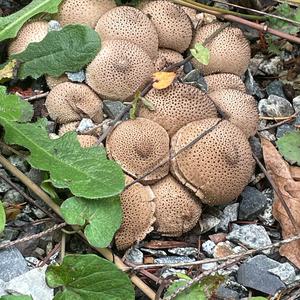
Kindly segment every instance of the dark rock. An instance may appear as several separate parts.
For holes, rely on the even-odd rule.
[[[20,252],[17,248],[13,247],[14,248],[11,248],[0,250],[0,279],[6,282],[10,281],[11,279],[23,274],[29,271],[26,261]]]
[[[125,253],[125,259],[132,263],[137,265],[139,264],[143,264],[143,256],[144,258],[143,252],[142,252],[137,248],[134,247],[130,249]]]
[[[4,196],[3,198],[3,202],[7,202],[6,203],[11,205],[23,203],[25,200],[24,196],[14,189],[10,189],[12,190],[7,191]],[[24,192],[24,187],[17,184],[16,184],[19,189]]]
[[[228,288],[222,284],[217,290],[217,297],[221,299],[228,300],[236,300],[240,299],[239,294],[238,292],[233,290],[229,288]]]
[[[258,138],[254,136],[252,136],[252,138],[251,136],[249,140],[251,147],[251,148],[255,155],[260,159],[264,158],[263,157],[263,154],[261,144],[259,138]]]
[[[103,100],[103,108],[104,112],[109,118],[114,119],[125,109],[125,105],[120,101]],[[122,118],[123,120],[128,119],[128,114]]]
[[[286,133],[291,132],[295,130],[294,126],[289,124],[284,124],[282,125],[277,127],[276,138],[278,139],[285,135]]]
[[[232,222],[237,221],[239,203],[232,203],[234,204],[227,205],[224,209],[222,214],[220,217],[220,223],[215,227],[223,231],[227,231],[229,223]]]
[[[248,93],[253,96],[257,96],[260,99],[266,96],[265,95],[265,94],[258,84],[254,79],[252,75],[250,70],[247,70],[244,82]]]
[[[278,80],[273,80],[275,81],[271,81],[271,83],[266,86],[266,91],[268,95],[268,96],[273,95],[279,96],[280,97],[285,98],[285,96],[283,88],[283,84],[282,82]]]
[[[17,238],[19,234],[19,230],[15,228],[6,226],[3,233],[3,238],[1,239],[8,241],[12,241],[16,239]]]
[[[298,96],[294,98],[293,101],[293,105],[295,112],[300,113],[300,96]]]
[[[0,177],[0,193],[4,193],[10,190],[11,188],[11,186],[2,179]],[[4,177],[9,178],[8,174],[7,173],[4,169],[0,169],[0,172]]]
[[[193,70],[187,74],[182,78],[182,82],[193,85],[194,86],[205,92],[207,91],[207,85],[203,76],[200,72],[199,70],[195,69]]]
[[[258,107],[260,114],[265,115],[272,117],[283,117],[292,115],[294,112],[294,110],[291,104],[287,99],[274,95],[270,95],[267,99],[263,99],[258,103]]]
[[[286,287],[284,283],[276,276],[267,271],[273,269],[279,266],[281,264],[271,259],[264,255],[257,255],[244,263],[240,266],[237,275],[237,281],[241,284],[245,286],[262,292],[267,294],[274,295],[278,291]]]
[[[186,62],[184,65],[184,73],[187,74],[189,73],[194,69],[192,63],[190,62]]]
[[[267,204],[267,199],[265,195],[255,188],[254,187],[246,186],[242,193],[241,194],[242,199],[240,202],[239,210],[238,215],[240,220],[254,220],[265,208]]]
[[[29,167],[28,163],[27,163],[25,158],[22,158],[16,155],[13,155],[8,158],[8,159],[11,163],[12,164],[17,168],[24,173],[29,169]]]

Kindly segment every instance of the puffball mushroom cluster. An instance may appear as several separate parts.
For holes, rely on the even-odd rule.
[[[248,67],[250,56],[250,47],[241,30],[231,26],[225,28],[207,43],[207,39],[223,25],[217,21],[195,29],[185,9],[166,0],[146,1],[137,8],[122,6],[117,7],[112,0],[65,0],[61,6],[57,18],[61,25],[78,23],[90,26],[101,36],[102,49],[86,69],[86,82],[80,84],[68,82],[66,75],[59,78],[47,78],[50,91],[45,103],[51,118],[60,124],[59,135],[75,130],[83,117],[87,117],[97,124],[103,121],[102,99],[125,101],[132,98],[135,93],[143,88],[155,72],[182,60],[184,52],[198,43],[206,42],[206,46],[210,52],[210,62],[205,66],[192,58],[192,65],[203,74],[208,87],[207,92],[177,80],[167,88],[160,90],[152,88],[144,97],[155,106],[154,112],[142,106],[137,119],[124,121],[118,124],[105,140],[108,157],[118,162],[126,174],[126,185],[143,175],[160,163],[166,161],[166,163],[124,191],[121,196],[123,215],[123,222],[115,238],[116,246],[120,249],[126,249],[136,242],[144,239],[147,234],[154,230],[165,236],[179,236],[193,228],[197,223],[202,211],[202,204],[213,205],[226,204],[236,199],[250,180],[255,166],[248,138],[256,133],[258,116],[255,99],[246,93],[246,89],[240,77]],[[8,49],[10,54],[23,51],[29,43],[42,40],[47,33],[47,23],[43,21],[34,21],[24,26]],[[78,140],[84,148],[97,144],[97,137],[89,135],[79,135]],[[184,151],[175,155],[200,135],[215,125],[214,129]],[[180,67],[177,71],[178,78],[184,72]]]

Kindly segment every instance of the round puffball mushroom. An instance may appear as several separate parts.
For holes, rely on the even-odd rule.
[[[155,221],[154,212],[155,212],[154,195],[150,187],[148,186],[144,186],[140,183],[136,183],[127,189],[121,194],[121,204],[123,213],[123,217],[122,224],[115,236],[115,241],[116,245],[119,250],[127,249],[136,242],[143,240],[146,236],[149,233],[153,230],[153,226],[152,226]],[[126,185],[132,182],[134,180],[127,175],[125,181]]]
[[[144,13],[148,15],[150,19],[154,24],[158,34],[159,43],[159,47],[164,48],[175,50],[181,53],[185,51],[189,46],[191,42],[193,34],[193,26],[191,21],[189,17],[181,7],[170,2],[165,0],[158,0],[156,1],[150,1],[145,3],[141,5],[141,9]]]
[[[50,90],[54,88],[57,85],[65,82],[69,82],[69,80],[67,76],[67,75],[64,74],[59,77],[55,77],[47,75],[45,77],[46,82]]]
[[[210,205],[217,205],[226,204],[234,200],[242,191],[249,182],[254,171],[255,163],[252,154],[250,145],[244,133],[238,128],[227,120],[223,120],[210,132],[192,146],[174,158],[171,162],[171,170],[175,177],[183,184],[189,188],[200,198],[203,203]],[[201,134],[217,123],[220,119],[214,118],[192,122],[180,129],[173,137],[171,143],[171,153],[177,152]]]
[[[86,73],[87,84],[100,95],[103,99],[118,100],[123,101],[134,95],[135,92],[140,89],[150,80],[152,75],[154,72],[154,65],[148,54],[141,48],[134,44],[124,40],[111,40],[104,43],[103,47],[94,60],[88,65]]]
[[[155,67],[156,71],[160,71],[169,66],[175,63],[177,63],[183,60],[183,56],[178,52],[173,50],[161,48],[158,51],[158,56],[156,60],[155,61]],[[183,67],[180,67],[177,71],[178,75],[182,73]]]
[[[97,145],[97,143],[98,139],[94,136],[88,135],[77,135],[77,138],[79,142],[81,147],[83,148],[87,148],[92,147]]]
[[[150,187],[152,188],[155,196],[154,203],[155,201],[156,211],[155,213],[156,221],[154,225],[155,230],[164,236],[179,236],[191,230],[197,223],[200,217],[202,211],[200,202],[190,191],[177,181],[170,175],[169,175]]]
[[[232,73],[241,76],[246,70],[249,64],[251,52],[249,44],[243,33],[239,28],[232,27],[228,27],[224,29],[206,45],[210,52],[210,59],[208,65],[203,65],[195,59],[192,59],[192,64],[206,75],[217,73]],[[222,23],[216,22],[198,28],[191,45],[192,49],[197,42],[203,44],[206,39],[222,26]]]
[[[114,159],[122,168],[126,173],[135,178],[143,175],[147,172],[152,170],[158,163],[169,157],[169,137],[165,129],[155,122],[144,118],[136,118],[138,119],[125,121],[119,124],[108,137],[106,143],[107,152],[110,159]],[[169,163],[167,163],[140,181],[143,183],[149,184],[153,183],[167,175],[169,171]]]
[[[113,9],[116,5],[113,0],[64,0],[60,6],[59,11],[56,18],[59,23],[63,26],[70,24],[84,24],[89,26],[93,28],[95,27],[97,22],[101,16],[111,9]]]
[[[48,32],[48,22],[44,21],[34,21],[25,24],[18,33],[17,37],[10,43],[8,50],[8,55],[16,54],[24,51],[30,43],[37,42],[39,42],[44,39]]]
[[[208,93],[210,93],[223,89],[234,89],[246,93],[246,88],[243,82],[240,77],[234,74],[226,73],[221,73],[217,74],[214,74],[206,76],[204,78],[207,84],[208,89]]]
[[[225,114],[225,118],[232,123],[241,129],[247,137],[253,136],[256,133],[259,120],[259,116],[257,106],[257,102],[252,96],[237,90],[231,89],[221,89],[208,94],[217,107]]]
[[[53,88],[50,92],[46,99],[45,104],[51,118],[60,124],[68,123],[74,121],[78,121],[85,117],[92,119],[95,123],[99,123],[103,120],[102,103],[101,99],[85,84],[79,84],[66,82],[58,85]]]
[[[79,121],[73,121],[75,122],[66,123],[61,125],[59,129],[58,134],[59,136],[63,136],[65,133],[73,131],[76,131],[77,128],[80,123]]]
[[[139,10],[133,7],[125,6],[121,6],[113,9],[104,14],[99,20],[96,26],[95,30],[100,36],[102,41],[111,40],[126,40],[135,44],[139,46],[153,59],[157,57],[158,51],[158,35],[155,28],[153,24],[145,14]]]
[[[159,90],[153,89],[144,97],[154,105],[155,109],[153,112],[146,107],[141,107],[139,114],[140,117],[150,119],[164,127],[170,136],[176,133],[177,130],[191,121],[217,117],[217,111],[214,104],[208,96],[198,88],[190,85],[179,83],[175,83],[165,89]]]

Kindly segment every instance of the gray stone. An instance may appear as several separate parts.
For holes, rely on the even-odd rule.
[[[265,195],[254,187],[246,186],[242,193],[241,194],[242,200],[241,198],[239,209],[238,216],[240,220],[254,220],[265,208],[267,204],[267,199]]]
[[[103,109],[105,113],[109,118],[114,119],[125,109],[125,105],[122,102],[118,101],[104,100],[103,103]],[[124,116],[123,119],[124,120],[128,118],[128,114]]]
[[[202,270],[205,271],[211,270],[217,267],[218,265],[218,263],[214,262],[210,262],[212,263],[208,263],[202,264]]]
[[[25,200],[25,198],[17,191],[13,189],[12,189],[8,191],[4,194],[3,201],[9,204],[19,204],[24,202]],[[24,191],[24,187],[21,186],[16,184],[20,190]]]
[[[14,248],[11,248],[0,250],[0,279],[6,282],[10,281],[11,279],[23,274],[27,272],[30,269],[28,269],[26,261],[20,252],[17,248],[13,247]]]
[[[38,208],[32,207],[31,209],[34,214],[38,219],[42,219],[42,218],[46,217],[46,215],[43,211]]]
[[[256,96],[260,99],[266,96],[265,95],[265,94],[258,84],[254,79],[252,75],[250,70],[248,69],[246,73],[245,81],[245,85],[248,93],[251,95]]]
[[[254,136],[252,136],[252,138],[251,136],[249,140],[251,147],[251,148],[255,155],[260,159],[264,158],[263,157],[262,149],[261,144],[259,138],[258,138]]]
[[[145,248],[141,248],[142,251],[149,254],[153,255],[155,257],[162,257],[167,256],[167,253],[166,252],[162,250],[158,250]]]
[[[92,120],[87,118],[83,118],[80,122],[80,123],[77,128],[76,131],[77,132],[81,134],[82,134],[86,131],[90,130],[95,127],[95,125]]]
[[[63,28],[62,27],[58,21],[54,20],[50,20],[48,23],[48,32],[55,31],[59,31]]]
[[[18,229],[11,227],[6,226],[3,233],[3,240],[10,241],[15,240],[18,236],[20,231]]]
[[[177,248],[169,249],[168,251],[169,253],[181,256],[191,256],[196,257],[198,254],[198,249],[193,247],[183,247],[181,248]]]
[[[232,203],[234,204],[227,205],[224,209],[222,214],[220,218],[220,222],[217,226],[216,228],[221,230],[223,231],[227,231],[229,223],[232,222],[237,221],[238,215],[238,211],[239,203]]]
[[[289,124],[282,124],[282,125],[277,127],[276,136],[277,140],[278,139],[284,136],[286,133],[291,132],[295,130],[294,126]]]
[[[6,295],[7,295],[7,294],[4,289],[5,285],[5,282],[0,279],[0,297]]]
[[[192,85],[196,87],[205,92],[207,91],[207,85],[203,76],[198,69],[194,69],[183,77],[182,80],[184,83]]]
[[[10,190],[11,188],[11,186],[2,179],[0,177],[0,193],[4,193]],[[9,178],[9,176],[5,170],[4,169],[0,169],[0,172],[4,177]]]
[[[69,80],[73,82],[77,82],[81,83],[85,81],[86,77],[85,75],[85,71],[83,70],[81,70],[77,72],[66,72],[66,74]]]
[[[200,232],[198,233],[202,234],[207,232],[214,228],[220,223],[220,219],[215,216],[214,216],[210,214],[202,214],[201,218],[199,221]]]
[[[284,283],[276,276],[267,271],[273,269],[279,266],[281,264],[263,255],[258,255],[248,260],[240,266],[237,275],[237,282],[245,286],[262,292],[268,294],[274,295],[278,291],[286,287]]]
[[[13,279],[5,285],[5,291],[11,293],[15,293],[25,295],[30,295],[33,300],[49,300],[53,299],[54,294],[54,290],[48,287],[46,283],[45,273],[48,266],[45,266],[41,268],[35,268],[28,272]]]
[[[267,204],[265,209],[259,216],[260,221],[266,226],[272,226],[275,222],[275,220],[272,213],[272,209],[274,198],[273,190],[269,188],[267,189],[265,189],[262,193],[266,196],[267,200]]]
[[[261,62],[258,68],[263,74],[268,75],[278,75],[282,68],[281,58],[278,56],[276,56],[270,59],[266,60],[265,60]]]
[[[272,117],[283,117],[292,115],[294,112],[294,110],[291,104],[287,99],[274,95],[270,95],[267,99],[262,99],[258,104],[258,108],[261,115],[266,115]]]
[[[53,121],[48,120],[47,123],[46,128],[48,133],[54,133],[55,131],[56,123]]]
[[[162,278],[166,278],[172,276],[176,276],[177,273],[186,274],[186,270],[182,269],[172,268],[166,269],[162,268],[163,271],[161,272],[160,277]]]
[[[127,251],[125,255],[125,259],[134,264],[143,264],[143,252],[142,252],[138,249],[136,247],[132,247]]]
[[[189,61],[190,62],[186,62],[184,65],[184,73],[186,74],[190,73],[193,69],[193,66],[191,62]]]
[[[229,288],[228,288],[222,284],[219,288],[218,288],[216,293],[218,298],[226,300],[236,300],[240,299],[239,294],[238,292],[233,290]]]
[[[257,249],[261,247],[266,246],[271,244],[271,241],[264,227],[258,225],[252,224],[240,226],[235,224],[233,224],[233,230],[227,235],[227,239],[231,241],[240,243],[251,249]]]
[[[296,97],[293,99],[293,107],[295,111],[295,112],[300,113],[300,95]]]
[[[203,252],[209,256],[209,257],[213,257],[215,246],[216,248],[216,244],[213,241],[209,240],[205,241],[202,245],[202,248]]]
[[[279,96],[280,97],[285,98],[285,94],[283,90],[283,85],[282,81],[276,80],[272,81],[266,87],[266,91],[268,95],[268,96],[273,95]]]
[[[154,259],[154,263],[161,264],[167,264],[182,263],[186,263],[193,262],[196,260],[193,258],[181,256],[165,256],[167,257],[163,257]]]
[[[12,164],[16,167],[21,171],[24,173],[27,172],[29,164],[28,166],[28,164],[25,159],[15,155],[13,155],[8,158],[8,159],[11,163]]]
[[[290,284],[294,282],[296,278],[296,275],[294,267],[291,264],[287,263],[282,263],[277,267],[270,269],[267,271],[279,277],[281,281],[282,281],[286,284]]]
[[[254,57],[250,59],[250,62],[248,68],[251,73],[251,74],[256,75],[263,75],[265,74],[260,71],[259,72],[259,67],[264,60],[265,60],[265,56],[263,54],[259,53],[254,56]]]

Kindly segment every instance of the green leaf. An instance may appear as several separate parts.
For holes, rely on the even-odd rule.
[[[134,290],[130,281],[127,275],[116,267],[114,264],[93,254],[86,255],[70,255],[65,257],[61,266],[49,266],[46,272],[46,277],[48,285],[53,288],[62,287],[65,289],[59,292],[55,295],[54,300],[120,300],[134,300],[135,298]]]
[[[25,22],[34,16],[41,13],[57,13],[59,4],[64,0],[34,0],[22,9],[15,13],[5,17],[0,17],[0,41],[10,38],[14,38]]]
[[[141,95],[140,91],[137,91],[132,102],[132,106],[129,113],[130,115],[130,119],[135,120],[137,115],[138,110],[138,106],[141,99]]]
[[[67,224],[83,226],[87,224],[84,231],[85,236],[91,245],[97,247],[107,247],[112,240],[115,233],[120,227],[122,220],[122,211],[119,197],[103,199],[100,201],[73,197],[68,199],[62,204],[61,209],[62,214]]]
[[[151,111],[155,111],[155,107],[153,103],[149,100],[143,97],[141,97],[141,100],[144,106]]]
[[[250,300],[267,300],[269,299],[261,296],[257,296],[259,297],[251,297]]]
[[[0,200],[0,233],[3,232],[4,228],[5,228],[6,220],[6,216],[3,204]]]
[[[277,144],[279,151],[283,156],[285,159],[291,162],[296,162],[300,167],[300,131],[295,131],[293,132],[289,132],[279,139],[278,140],[276,144]]]
[[[205,47],[200,43],[196,43],[193,49],[190,50],[194,58],[198,60],[198,61],[204,65],[208,65],[208,64],[210,60],[210,53],[209,49]]]
[[[2,296],[0,299],[3,300],[32,300],[32,297],[31,296],[19,295],[4,295],[6,296]]]
[[[48,180],[44,180],[40,185],[40,186],[51,198],[56,204],[62,204],[62,200],[59,197],[50,179],[46,179]]]
[[[178,300],[207,300],[211,298],[218,288],[220,284],[224,282],[225,276],[215,275],[213,276],[208,276],[204,278],[201,282],[193,285],[188,289],[178,295],[173,299]],[[190,279],[184,279],[182,276],[181,279],[175,281],[168,287],[167,291],[163,297],[168,297],[172,294],[179,288],[186,285]]]
[[[103,147],[81,148],[74,132],[67,133],[60,138],[53,140],[49,139],[46,127],[47,122],[44,118],[35,123],[18,123],[18,118],[23,121],[28,119],[29,112],[32,113],[31,105],[14,95],[0,95],[0,124],[5,128],[5,141],[9,144],[15,144],[20,145],[28,149],[31,153],[27,160],[34,168],[50,172],[50,179],[54,186],[60,188],[69,188],[73,195],[81,197],[94,199],[111,197],[120,194],[124,187],[124,176],[122,171],[118,164],[107,159],[105,151]]]
[[[0,66],[0,83],[3,83],[9,80],[10,79],[14,78],[16,74],[17,65],[17,61],[16,60],[12,60]]]
[[[20,61],[21,65],[19,71],[18,76],[22,79],[30,76],[36,79],[41,76],[47,74],[51,76],[58,77],[67,71],[72,72],[78,71],[94,59],[100,49],[100,37],[95,31],[88,26],[84,25],[66,25],[61,31],[50,31],[43,40],[37,43],[30,43],[24,52],[12,55],[12,57]]]

